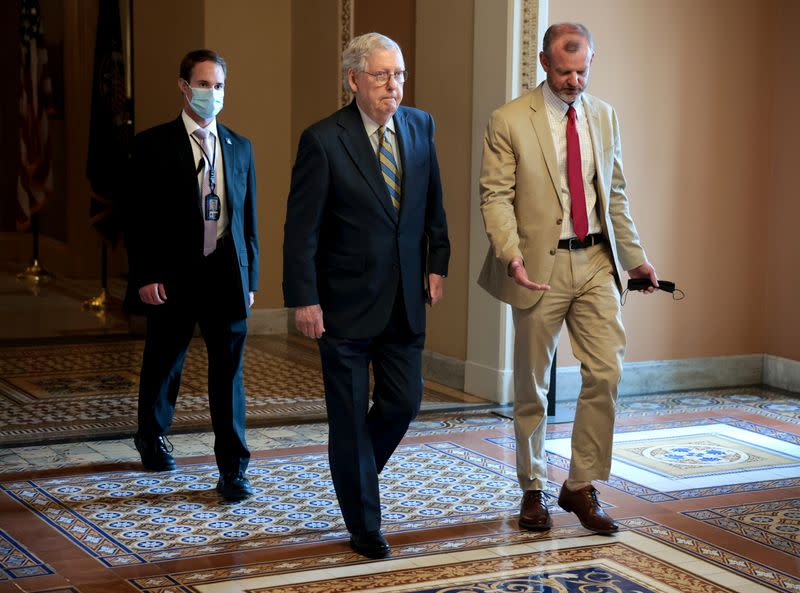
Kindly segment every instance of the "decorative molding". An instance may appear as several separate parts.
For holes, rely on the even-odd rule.
[[[351,98],[349,94],[344,89],[344,82],[342,70],[342,53],[347,45],[352,39],[354,35],[354,0],[338,0],[339,34],[340,47],[339,50],[338,63],[339,107],[342,107],[350,102]]]
[[[538,49],[539,6],[540,0],[522,0],[521,13],[521,33],[520,40],[519,79],[522,93],[529,91],[537,86],[537,63]]]

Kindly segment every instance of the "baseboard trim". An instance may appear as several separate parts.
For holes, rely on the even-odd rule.
[[[513,372],[509,370],[500,370],[492,368],[470,361],[464,363],[464,385],[463,390],[467,393],[502,404],[508,403],[513,400]]]
[[[247,321],[248,330],[248,334],[253,335],[288,334],[289,318],[288,309],[282,308],[280,309],[252,309]]]
[[[619,392],[620,396],[653,394],[664,392],[720,388],[762,384],[788,391],[800,393],[800,361],[764,354],[745,355],[637,362],[625,363]],[[468,361],[462,361],[427,352],[425,356],[431,360],[427,368],[431,379],[445,383],[442,377],[451,377],[455,382],[459,376],[459,367],[463,367],[463,390],[468,393],[503,403],[513,396],[512,370],[503,371]],[[561,367],[557,371],[557,401],[575,401],[579,395],[581,382],[579,366]],[[445,384],[460,388],[450,382]],[[440,357],[447,360],[441,362]]]
[[[423,377],[430,380],[453,388],[462,391],[464,390],[465,369],[465,364],[462,360],[425,350],[422,356],[422,373]]]
[[[764,354],[763,383],[767,385],[788,391],[796,392],[800,392],[800,361],[793,360],[777,356]]]

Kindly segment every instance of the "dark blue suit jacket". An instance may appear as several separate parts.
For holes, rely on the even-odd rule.
[[[385,328],[392,310],[397,290],[401,288],[410,329],[416,334],[425,330],[425,280],[427,271],[446,276],[450,251],[438,163],[433,139],[434,125],[430,115],[420,110],[401,106],[394,116],[402,169],[402,198],[399,213],[392,205],[373,149],[367,136],[359,110],[354,102],[305,130],[301,137],[292,176],[284,235],[284,262],[283,285],[286,307],[321,304],[326,332],[336,337],[355,339],[374,337]]]
[[[132,192],[126,221],[130,276],[129,282],[136,288],[156,282],[165,284],[169,297],[171,286],[180,285],[198,268],[203,256],[204,221],[197,171],[190,140],[181,117],[137,134],[134,143],[131,180]],[[229,229],[237,257],[230,264],[238,268],[240,282],[229,288],[230,299],[219,305],[226,314],[242,320],[249,315],[249,292],[258,289],[258,253],[255,170],[251,142],[217,122],[220,146],[223,157]]]

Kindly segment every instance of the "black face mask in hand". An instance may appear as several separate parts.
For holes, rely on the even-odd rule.
[[[621,304],[624,305],[627,299],[627,295],[629,291],[644,291],[653,286],[649,278],[629,278],[626,290],[621,294]],[[685,293],[680,289],[676,288],[675,283],[667,280],[658,280],[658,289],[667,292],[672,293],[673,299],[677,301],[685,299]]]

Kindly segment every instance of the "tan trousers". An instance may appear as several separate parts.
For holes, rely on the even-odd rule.
[[[569,479],[581,482],[609,479],[616,402],[626,342],[622,322],[618,288],[615,282],[610,249],[605,243],[580,250],[557,249],[550,291],[546,292],[536,305],[528,309],[512,308],[515,329],[514,382],[515,388],[514,419],[517,472],[522,490],[543,490],[548,477],[545,450],[547,392],[549,388],[550,368],[561,329],[566,319],[574,355],[580,361],[582,383],[572,433]]]

